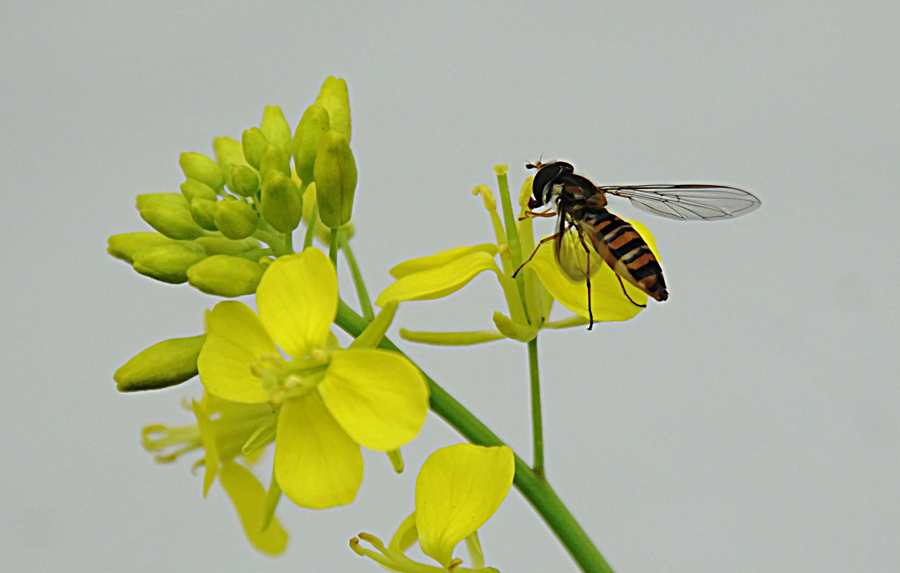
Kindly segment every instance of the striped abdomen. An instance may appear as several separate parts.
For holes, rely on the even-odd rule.
[[[594,248],[604,261],[608,265],[621,277],[658,301],[666,301],[668,296],[661,268],[656,258],[645,241],[631,225],[603,208],[598,208],[586,213],[581,222],[581,229],[590,239]]]

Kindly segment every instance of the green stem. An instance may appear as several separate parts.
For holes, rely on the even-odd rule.
[[[565,547],[584,573],[612,573],[612,569],[570,512],[543,477],[539,476],[517,455],[515,461],[516,469],[514,483],[522,494],[538,512]],[[445,420],[472,443],[487,446],[505,445],[499,437],[427,375],[423,373],[430,389],[430,408]],[[353,337],[359,336],[369,323],[341,300],[335,323]],[[385,336],[379,346],[385,349],[403,353]]]
[[[336,268],[337,264],[338,244],[339,234],[338,229],[331,229],[331,239],[329,249],[329,257],[332,262]]]
[[[307,227],[304,239],[304,250],[312,246],[315,228],[318,222],[318,206],[316,203],[313,207],[312,213],[307,223]]]
[[[288,254],[294,254],[293,243],[293,235],[292,230],[288,232],[284,233],[284,248]]]
[[[538,357],[537,335],[528,344],[529,367],[531,382],[532,415],[533,435],[533,447],[534,451],[533,458],[533,471],[539,478],[544,479],[544,460],[543,445],[542,412],[540,392],[540,381]]]
[[[522,263],[522,254],[516,219],[512,206],[505,166],[495,166],[495,171],[497,175],[507,241],[512,257],[512,263],[513,271],[517,270]],[[515,280],[527,320],[533,324],[529,315],[529,309],[526,302],[524,275],[520,273]]]
[[[340,230],[339,246],[343,253],[351,271],[362,311],[365,319],[370,322],[374,320],[375,316],[368,292],[356,260],[352,250],[345,230]]]

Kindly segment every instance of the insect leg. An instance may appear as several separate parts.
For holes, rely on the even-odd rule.
[[[590,276],[591,278],[590,260],[591,262],[590,252],[584,238],[580,227],[576,227],[579,236],[579,240],[586,252],[586,279],[588,300],[589,322],[588,330],[592,330],[593,322],[591,295],[591,283]]]
[[[616,276],[622,289],[623,295],[624,293],[627,299],[634,305],[641,308],[646,308],[646,304],[639,304],[633,301],[625,289],[624,284],[620,276],[617,273]]]
[[[557,235],[554,234],[539,241],[532,253],[527,260],[520,265],[512,275],[512,278],[516,278],[517,275],[526,264],[530,262],[538,251],[539,247],[543,244],[551,240],[555,239]]]

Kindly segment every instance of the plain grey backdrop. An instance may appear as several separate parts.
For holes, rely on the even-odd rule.
[[[414,475],[430,451],[461,440],[443,421],[430,414],[421,437],[404,450],[408,471],[397,478],[382,455],[366,452],[366,479],[353,506],[317,513],[282,503],[278,514],[291,535],[289,550],[278,560],[261,556],[246,542],[232,508],[218,484],[204,501],[192,457],[161,467],[138,444],[143,425],[191,423],[181,401],[201,395],[198,381],[150,395],[118,395],[110,375],[135,352],[163,338],[196,334],[215,298],[145,279],[104,252],[109,234],[147,229],[132,206],[137,193],[175,191],[183,179],[176,160],[183,150],[211,153],[211,140],[258,124],[265,104],[280,105],[293,126],[328,74],[346,78],[350,88],[358,179],[355,249],[373,295],[389,284],[388,267],[408,258],[491,240],[490,223],[472,187],[495,182],[492,165],[509,163],[511,185],[520,186],[526,160],[565,158],[598,184],[701,182],[737,185],[758,194],[764,206],[750,216],[726,223],[680,223],[638,214],[624,201],[612,201],[612,211],[644,221],[657,238],[672,297],[629,322],[541,334],[547,469],[550,480],[617,571],[900,571],[900,389],[898,385],[898,171],[900,120],[900,5],[893,1],[470,3],[260,2],[4,2],[0,8],[0,156],[3,205],[3,388],[0,403],[0,568],[6,570],[127,571],[379,571],[346,547],[359,530],[388,538],[412,507]],[[413,359],[527,459],[531,459],[525,348],[515,342],[445,350],[404,344]],[[515,490],[480,534],[488,562],[505,572],[574,571],[566,552]],[[484,329],[504,303],[493,279],[484,276],[450,299],[402,306],[392,329]]]

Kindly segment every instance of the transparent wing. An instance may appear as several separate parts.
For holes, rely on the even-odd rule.
[[[664,217],[682,220],[713,220],[737,217],[749,213],[760,206],[760,200],[749,192],[736,188],[725,186],[697,184],[655,184],[631,186],[597,186],[599,191],[627,198],[639,209]]]

